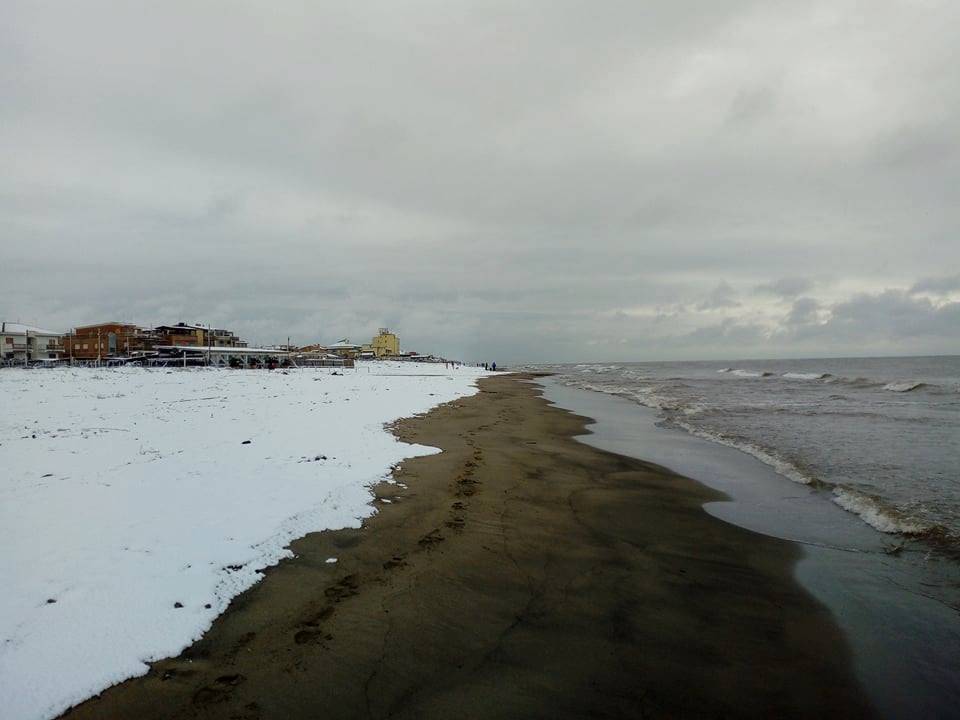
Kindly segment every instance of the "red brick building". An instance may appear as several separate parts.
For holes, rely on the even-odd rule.
[[[110,322],[78,327],[70,334],[64,337],[63,357],[68,359],[87,360],[105,359],[111,357],[125,357],[131,354],[152,350],[157,343],[157,337],[155,332],[130,324]]]

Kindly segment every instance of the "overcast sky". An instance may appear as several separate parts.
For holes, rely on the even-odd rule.
[[[395,328],[406,348],[478,360],[579,361],[959,353],[960,334],[960,4],[954,0],[785,1],[687,0],[456,2],[196,2],[19,2],[4,0],[0,37],[0,318],[58,329],[115,318],[145,325],[186,321],[227,327],[258,343],[366,340],[380,325]]]

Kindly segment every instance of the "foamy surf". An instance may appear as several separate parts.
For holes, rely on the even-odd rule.
[[[735,363],[632,363],[554,367],[562,384],[621,397],[659,411],[665,424],[751,455],[789,480],[825,491],[824,501],[832,501],[875,529],[917,537],[936,546],[960,549],[960,492],[955,483],[957,466],[956,439],[960,434],[960,405],[955,401],[960,384],[960,357],[743,361]],[[871,497],[844,495],[850,486]],[[922,511],[898,513],[897,509],[922,507]]]
[[[922,382],[910,381],[897,381],[891,382],[883,386],[883,389],[892,392],[909,392],[926,386],[926,384]]]
[[[799,484],[818,487],[823,486],[822,482],[804,473],[793,463],[755,444],[741,440],[735,440],[718,433],[705,430],[691,425],[678,419],[673,419],[670,424],[680,428],[693,435],[737,450],[753,457],[774,469],[777,473],[790,480]]]
[[[858,516],[865,522],[878,531],[889,534],[898,534],[908,536],[917,536],[929,533],[933,529],[930,525],[908,518],[898,511],[883,504],[879,499],[851,489],[837,486],[833,490],[833,502],[844,509]]]
[[[731,374],[741,377],[769,377],[773,376],[773,372],[761,371],[756,371],[744,369],[734,369]]]

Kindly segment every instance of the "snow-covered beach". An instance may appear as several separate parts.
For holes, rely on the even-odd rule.
[[[479,368],[380,362],[360,365],[356,370],[227,371],[223,370],[68,369],[0,372],[3,412],[0,418],[0,519],[0,699],[5,717],[28,720],[49,718],[118,681],[147,671],[147,662],[177,653],[200,636],[236,595],[259,580],[258,570],[283,558],[290,540],[316,530],[357,526],[374,511],[368,486],[388,476],[391,466],[406,457],[433,453],[433,448],[402,444],[383,425],[475,392]]]

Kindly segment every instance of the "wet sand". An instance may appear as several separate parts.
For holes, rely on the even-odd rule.
[[[262,582],[237,598],[204,638],[175,658],[157,662],[148,675],[121,684],[65,714],[70,718],[396,718],[637,717],[870,717],[871,711],[852,675],[848,646],[827,611],[798,586],[791,572],[799,554],[797,546],[728,525],[707,515],[700,506],[721,496],[701,485],[656,466],[598,450],[575,441],[588,420],[547,405],[533,385],[514,375],[482,380],[480,393],[396,425],[400,438],[442,448],[442,454],[405,461],[395,476],[406,488],[385,483],[376,488],[380,511],[359,530],[314,533],[292,544],[296,557],[268,570]]]

